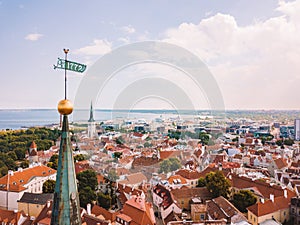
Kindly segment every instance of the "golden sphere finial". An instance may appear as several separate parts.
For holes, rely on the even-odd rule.
[[[64,99],[62,100],[58,103],[58,107],[57,108],[59,113],[63,115],[68,115],[72,113],[73,109],[73,105],[70,100]]]

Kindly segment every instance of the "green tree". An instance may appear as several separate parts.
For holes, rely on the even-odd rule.
[[[111,199],[110,195],[107,195],[101,192],[99,192],[97,196],[98,204],[99,205],[104,208],[107,209],[109,209],[111,205]]]
[[[248,207],[256,203],[257,199],[251,191],[247,190],[241,190],[239,191],[233,195],[232,202],[234,206],[242,212],[247,212],[247,207]]]
[[[169,158],[169,160],[171,163],[170,167],[170,171],[175,171],[179,169],[180,167],[181,169],[181,164],[179,159],[177,158]]]
[[[74,157],[74,162],[79,161],[84,161],[86,159],[84,155],[82,154],[76,154]]]
[[[117,159],[119,159],[122,155],[124,153],[120,152],[114,152],[113,157]]]
[[[294,144],[294,140],[289,138],[288,139],[284,139],[283,144],[284,142],[284,145],[292,146]]]
[[[57,170],[58,164],[58,156],[59,155],[55,154],[53,155],[52,155],[47,165],[49,167],[53,169]]]
[[[117,140],[115,140],[117,144],[121,145],[125,143],[124,138],[123,140],[122,136],[119,137],[115,139]]]
[[[164,161],[160,163],[160,167],[159,171],[160,173],[164,172],[162,173],[167,173],[173,171],[174,171],[180,168],[181,166],[180,162],[178,158],[171,158],[167,159],[163,160]]]
[[[208,145],[210,138],[210,136],[208,134],[201,132],[200,131],[199,138],[202,144],[207,145]]]
[[[145,149],[146,148],[154,146],[149,142],[145,142],[144,145]]]
[[[43,193],[54,193],[56,181],[54,180],[49,180],[51,179],[47,180],[43,183],[42,190]]]
[[[84,188],[79,191],[79,194],[80,206],[86,208],[87,204],[97,200],[97,196],[94,190],[90,189],[92,188],[88,186],[85,186]]]
[[[78,183],[78,187],[79,191],[84,189],[86,187],[90,187],[91,190],[95,191],[97,187],[98,183],[97,179],[97,175],[95,171],[93,170],[86,170],[81,172],[76,175],[79,185]]]
[[[28,168],[29,166],[29,161],[27,160],[23,160],[20,165],[20,167],[24,169],[24,168]]]
[[[16,155],[18,160],[22,160],[25,159],[25,155],[26,149],[21,147],[18,147],[14,149],[14,151]]]
[[[214,198],[217,197],[222,196],[226,198],[230,197],[229,196],[230,190],[230,183],[228,180],[221,171],[217,170],[216,172],[212,172],[208,173],[205,177],[205,181],[207,189],[211,192]]]
[[[277,146],[281,146],[283,143],[284,142],[280,139],[278,140],[276,140],[276,144]]]
[[[205,187],[206,185],[205,178],[204,177],[200,177],[198,180],[197,188],[198,187]]]
[[[164,161],[160,163],[160,166],[159,173],[168,173],[170,170],[171,163],[167,158],[166,160],[162,160]]]
[[[8,157],[9,157],[13,160],[16,161],[18,158],[15,152],[13,151],[11,151],[7,153]]]

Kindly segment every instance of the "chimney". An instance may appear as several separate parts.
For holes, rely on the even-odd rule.
[[[47,208],[50,208],[50,201],[48,199],[47,204]]]
[[[8,170],[8,175],[13,176],[14,174],[15,173],[11,170]]]
[[[91,215],[91,204],[89,202],[87,205],[87,211],[88,215]]]
[[[284,198],[287,198],[288,194],[286,189],[284,189]]]
[[[261,203],[264,204],[264,200],[265,199],[261,198]]]
[[[270,199],[273,203],[274,201],[274,195],[272,194],[270,194]]]

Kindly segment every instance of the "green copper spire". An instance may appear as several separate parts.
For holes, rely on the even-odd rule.
[[[93,115],[93,108],[92,103],[91,101],[90,112],[90,117],[88,121],[89,122],[95,122]]]
[[[58,165],[56,180],[56,184],[55,188],[51,221],[51,225],[81,225],[80,209],[79,198],[77,190],[77,186],[75,172],[72,150],[70,137],[69,134],[69,128],[67,112],[63,116],[63,122],[61,140],[59,152]],[[64,112],[65,108],[63,108],[62,112]]]

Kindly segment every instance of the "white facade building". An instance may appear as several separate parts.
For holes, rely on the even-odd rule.
[[[42,189],[43,183],[49,179],[54,180],[56,179],[56,170],[46,166],[42,165],[38,165],[30,168],[22,169],[21,168],[17,171],[10,171],[7,175],[0,178],[0,208],[11,210],[17,210],[18,206],[17,201],[23,196],[24,192],[37,193],[42,193]]]

